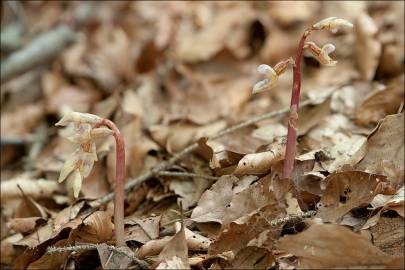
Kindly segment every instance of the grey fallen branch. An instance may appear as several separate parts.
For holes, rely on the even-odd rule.
[[[124,250],[124,249],[104,244],[78,244],[80,245],[71,246],[59,247],[49,246],[47,249],[47,253],[56,253],[71,252],[75,252],[85,250],[91,250],[101,248],[106,248],[111,251],[114,252],[118,253],[127,257],[138,264],[141,268],[142,269],[148,269],[149,265],[147,262],[138,258],[133,254]]]
[[[66,25],[60,25],[54,29],[41,35],[32,41],[29,45],[18,51],[11,54],[8,58],[1,62],[1,81],[4,82],[18,75],[19,75],[37,65],[48,61],[53,58],[67,45],[75,40],[76,35],[72,28]]]
[[[25,47],[13,53],[3,61],[1,61],[1,78],[2,84],[16,76],[21,74],[38,65],[51,60],[57,56],[62,50],[64,48],[76,40],[76,30],[71,26],[66,24],[62,24],[45,33],[41,34]],[[92,10],[95,4],[89,1],[89,2],[80,4],[74,11],[74,19],[76,28],[82,24],[91,17]]]
[[[125,188],[125,192],[129,192],[142,183],[152,178],[160,172],[165,170],[197,149],[199,145],[197,142],[190,145],[170,158],[168,161],[160,163],[149,171],[131,180],[126,184]],[[289,107],[284,108],[284,109],[251,118],[241,123],[223,130],[216,135],[208,138],[210,139],[216,139],[258,122],[287,113],[289,111]],[[102,205],[106,204],[114,198],[114,192],[112,192],[99,199],[99,201],[93,206],[93,210],[101,206]],[[306,106],[312,103],[311,99],[301,102],[300,108]]]
[[[157,173],[157,175],[162,176],[167,176],[180,177],[199,178],[211,180],[218,180],[219,178],[219,177],[207,175],[203,175],[194,173],[182,172],[163,171],[161,171]]]

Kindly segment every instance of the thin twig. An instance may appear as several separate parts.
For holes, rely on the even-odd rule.
[[[99,247],[105,247],[109,250],[123,255],[129,258],[135,262],[143,269],[148,269],[149,265],[147,262],[138,258],[133,254],[132,254],[114,246],[107,245],[103,244],[102,245],[98,244],[82,244],[73,246],[58,247],[50,246],[47,248],[47,252],[50,253],[61,253],[69,251],[71,252],[75,252],[83,250],[91,250],[96,249]]]
[[[125,188],[125,192],[129,192],[137,186],[142,183],[146,181],[156,175],[161,171],[165,170],[194,151],[198,148],[199,144],[197,142],[190,145],[170,158],[168,161],[160,163],[149,171],[131,180],[126,184]],[[289,112],[289,108],[283,108],[281,110],[254,117],[247,120],[239,124],[230,127],[209,138],[210,139],[216,139],[248,126],[264,120],[284,114]],[[98,203],[92,208],[97,208],[102,205],[106,204],[114,198],[114,192],[112,192],[99,199]],[[300,108],[306,106],[312,103],[311,99],[301,102]]]
[[[169,176],[184,177],[197,178],[201,178],[211,180],[218,180],[219,178],[219,177],[207,175],[203,175],[194,173],[181,172],[163,171],[156,173],[161,176]]]

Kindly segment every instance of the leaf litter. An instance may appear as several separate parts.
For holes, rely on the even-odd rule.
[[[1,84],[1,266],[19,269],[214,269],[377,268],[382,269],[403,268],[404,236],[404,83],[403,2],[150,2],[50,3],[18,2],[19,13],[10,3],[2,4],[2,35],[8,25],[25,23],[20,46],[27,46],[36,35],[50,31],[58,24],[73,26],[77,38],[56,56]],[[115,186],[115,144],[110,138],[97,141],[97,162],[89,176],[83,182],[79,199],[74,197],[71,181],[57,182],[58,175],[74,146],[59,136],[54,124],[68,111],[91,113],[114,120],[125,138],[127,183],[155,169],[147,180],[126,192],[125,211],[125,248],[115,247],[113,205],[108,199]],[[251,121],[254,117],[285,109],[289,104],[292,74],[288,68],[272,91],[251,96],[251,90],[258,78],[255,67],[262,63],[272,65],[295,54],[298,37],[305,27],[330,16],[345,18],[354,24],[354,30],[335,35],[323,33],[313,37],[317,44],[333,43],[336,50],[330,56],[340,62],[334,67],[320,67],[309,54],[304,53],[303,66],[302,99],[308,101],[299,110],[298,142],[292,179],[282,179],[288,120],[286,113],[277,113],[260,121]],[[218,136],[222,130],[250,120],[245,126]],[[92,11],[83,21],[79,15],[87,9]],[[178,154],[183,157],[170,164],[170,159]],[[1,54],[7,57],[14,51],[3,50]],[[184,155],[181,151],[190,145],[192,149]],[[162,174],[156,169],[166,163]]]

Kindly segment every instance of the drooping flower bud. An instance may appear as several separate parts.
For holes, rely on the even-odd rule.
[[[278,63],[274,66],[274,69],[266,64],[262,64],[258,66],[257,71],[260,73],[265,75],[266,77],[265,79],[258,82],[254,85],[252,93],[254,94],[263,92],[271,89],[275,87],[277,83],[279,75],[280,75],[285,72],[285,71],[289,64],[294,64],[294,60],[291,58],[287,59]]]
[[[340,27],[348,27],[352,28],[353,26],[353,24],[348,21],[347,20],[335,17],[329,17],[318,22],[312,26],[313,29],[318,30],[326,29],[331,31],[332,33],[336,33]]]
[[[334,66],[336,65],[338,61],[332,59],[329,55],[331,53],[335,50],[335,46],[332,44],[326,44],[321,48],[317,46],[314,42],[307,42],[304,47],[304,48],[308,48],[313,56],[317,59],[320,64],[327,66]]]

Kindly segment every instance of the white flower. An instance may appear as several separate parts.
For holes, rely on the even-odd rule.
[[[267,78],[261,81],[260,81],[254,85],[252,93],[254,94],[269,90],[273,88],[277,83],[278,79],[278,76],[275,70],[271,67],[265,64],[262,64],[258,66],[257,71],[262,74],[264,74]]]
[[[78,144],[78,147],[75,151],[66,161],[61,171],[58,181],[61,182],[68,178],[72,179],[73,185],[74,197],[77,198],[80,192],[82,180],[88,176],[93,168],[94,162],[98,160],[96,150],[95,139],[107,136],[113,134],[110,129],[103,127],[94,127],[102,122],[102,118],[95,115],[75,112],[70,112],[61,119],[56,125],[61,126],[67,126],[66,129],[61,132],[61,135],[65,137],[74,143]]]
[[[353,24],[348,21],[347,20],[335,17],[330,17],[325,19],[324,19],[313,25],[313,28],[316,30],[327,29],[334,33],[341,27],[348,27],[352,28],[353,26]]]
[[[329,55],[331,53],[335,50],[335,46],[332,44],[326,44],[321,48],[320,48],[313,42],[307,42],[304,47],[309,49],[313,56],[317,59],[320,64],[327,66],[335,66],[337,63],[337,61],[332,59]]]

